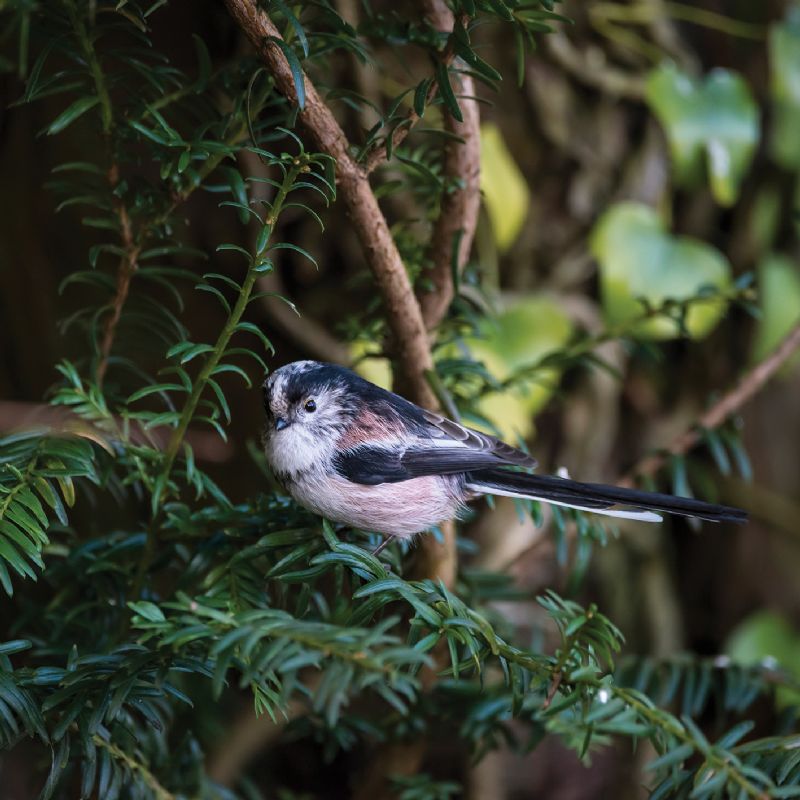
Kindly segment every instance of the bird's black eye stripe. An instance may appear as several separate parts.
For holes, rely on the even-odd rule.
[[[309,399],[305,404],[304,407],[307,412],[314,412],[317,407],[315,402],[313,399]]]

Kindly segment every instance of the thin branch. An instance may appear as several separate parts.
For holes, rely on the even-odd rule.
[[[393,152],[405,139],[416,124],[421,118],[414,108],[412,107],[401,122],[397,124],[389,135]],[[368,175],[387,160],[389,150],[386,140],[368,154],[363,167]],[[432,103],[438,93],[438,85],[434,80],[428,88],[425,100],[426,107]]]
[[[620,486],[632,486],[637,476],[651,476],[664,466],[670,457],[687,453],[702,437],[703,431],[717,428],[755,396],[796,350],[800,349],[800,322],[794,327],[774,351],[745,375],[736,386],[724,395],[686,431],[673,440],[665,450],[648,456],[641,460],[620,482]]]
[[[469,256],[477,225],[480,202],[480,110],[474,97],[475,85],[472,76],[461,74],[460,105],[463,121],[458,121],[449,112],[444,115],[445,129],[454,136],[445,145],[444,176],[450,187],[446,188],[439,216],[435,225],[428,255],[428,264],[422,276],[423,284],[427,283],[431,288],[418,294],[424,320],[428,329],[435,328],[444,316],[454,296],[454,273],[460,274]],[[437,30],[452,30],[455,24],[454,16],[443,0],[424,0],[423,7],[425,15]]]
[[[110,430],[79,416],[68,407],[28,402],[0,401],[0,434],[37,430],[52,436],[80,436],[93,441],[110,452],[114,442],[121,441],[123,427],[127,434],[125,441],[135,445],[142,445],[164,450],[173,431],[167,426],[157,426],[147,429],[138,420],[124,420],[120,417],[113,417],[114,427]],[[215,432],[191,428],[185,436],[197,460],[215,463],[226,463],[233,455],[233,445],[222,440]]]
[[[130,287],[131,280],[138,268],[138,260],[142,245],[135,240],[129,213],[124,203],[120,200],[116,205],[123,251],[117,271],[117,278],[115,294],[111,306],[111,312],[106,320],[96,374],[97,383],[101,387],[107,368],[115,334]],[[109,173],[109,184],[113,193],[119,181],[119,170],[116,163],[112,163]]]
[[[649,703],[643,702],[631,689],[610,685],[609,691],[637,713],[640,717],[659,729],[667,732],[673,737],[700,754],[706,764],[717,772],[725,773],[728,782],[736,784],[742,793],[736,796],[744,796],[760,800],[766,800],[771,795],[750,780],[750,776],[745,772],[741,765],[732,761],[725,752],[712,745],[702,751],[696,739],[679,721]]]
[[[563,680],[563,672],[559,669],[555,674],[544,701],[543,702],[541,708],[542,711],[546,711],[550,706]]]
[[[113,111],[108,88],[103,70],[83,18],[75,2],[68,2],[66,6],[69,17],[76,34],[92,78],[100,105],[101,119],[101,127],[104,137],[108,140],[114,124]]]
[[[426,14],[436,29],[442,32],[450,32],[444,49],[437,60],[446,67],[449,67],[455,56],[455,43],[453,31],[454,23],[454,16],[448,7],[442,3],[433,0],[424,3]],[[421,117],[413,106],[408,112],[404,120],[395,126],[388,138],[391,142],[392,153],[402,143]],[[387,160],[389,150],[386,140],[367,155],[364,165],[365,171],[369,174]],[[426,108],[431,105],[439,91],[438,81],[433,80],[428,87],[424,104]],[[472,96],[472,89],[468,90],[465,84],[463,93],[468,96]],[[468,17],[462,17],[461,21],[464,25]],[[473,79],[464,77],[471,84]],[[440,6],[445,11],[440,11]]]
[[[260,277],[257,282],[257,287],[261,296],[260,301],[266,310],[270,325],[276,329],[298,346],[304,352],[319,360],[350,366],[353,359],[347,344],[334,336],[325,325],[311,317],[304,311],[302,316],[281,297],[287,293],[280,275],[276,269],[269,273]],[[238,154],[244,173],[255,177],[268,178],[268,170],[255,153],[243,148]],[[251,201],[256,202],[269,200],[268,183],[255,182],[250,189]],[[251,226],[254,247],[257,230]]]
[[[474,81],[470,76],[462,75],[460,93],[463,98],[460,103],[463,121],[459,122],[448,111],[443,112],[445,128],[454,137],[446,143],[444,172],[447,185],[439,216],[435,224],[428,253],[428,262],[422,277],[422,284],[431,287],[419,293],[418,298],[425,325],[430,331],[440,323],[454,297],[454,273],[462,270],[470,252],[477,224],[480,201],[480,112],[474,96]],[[365,800],[390,796],[387,776],[394,774],[410,775],[419,771],[429,744],[423,737],[412,743],[387,743],[378,750],[362,776],[356,800]],[[450,589],[455,585],[458,569],[455,522],[449,521],[441,526],[441,541],[431,535],[422,537],[413,573],[417,579],[432,578],[440,580]],[[444,0],[422,0],[422,9],[425,16],[438,31],[452,31],[455,24],[454,15]],[[423,684],[430,689],[437,680],[437,671],[445,666],[448,657],[443,648],[434,653],[435,666],[422,671]],[[453,57],[453,36],[451,32],[442,60],[449,65]],[[429,89],[427,103],[432,100],[431,90],[437,86],[434,82]],[[376,150],[371,156],[385,157],[385,146],[382,154]],[[435,375],[435,371],[426,372],[429,378]]]
[[[118,267],[116,291],[111,306],[111,314],[105,324],[97,371],[97,385],[102,385],[115,332],[128,291],[131,279],[137,267],[140,248],[135,245],[130,218],[123,200],[116,200],[115,206],[119,224],[123,253]],[[88,32],[84,20],[73,3],[68,3],[67,8],[74,29],[93,80],[101,111],[101,128],[107,153],[107,159],[110,165],[107,174],[109,186],[112,196],[119,182],[119,169],[113,155],[112,132],[114,125],[113,109],[105,76],[91,37]]]
[[[544,38],[546,49],[556,63],[572,76],[584,84],[610,95],[642,101],[644,97],[645,82],[642,76],[631,73],[608,64],[604,51],[600,48],[592,45],[582,49],[576,48],[563,31],[555,31]]]
[[[425,371],[433,367],[425,324],[408,275],[388,226],[369,183],[367,171],[351,157],[347,138],[332,113],[308,78],[302,72],[300,78],[304,81],[305,103],[298,116],[319,150],[336,159],[337,184],[382,297],[398,366],[412,400],[429,408],[435,407],[436,400],[425,378]],[[268,15],[258,7],[256,0],[225,0],[228,11],[247,36],[272,74],[278,89],[295,105],[299,105],[292,71],[277,41],[282,41],[280,33]]]
[[[469,256],[477,225],[480,202],[480,114],[477,102],[473,98],[475,87],[472,77],[461,74],[460,105],[463,121],[459,121],[445,110],[444,123],[446,130],[453,135],[445,145],[444,177],[447,183],[439,215],[434,226],[426,266],[421,277],[418,299],[427,330],[435,329],[446,313],[454,297],[454,274],[460,274]],[[455,526],[452,522],[442,526],[442,542],[430,535],[421,541],[417,570],[421,577],[433,577],[443,580],[448,587],[454,586],[458,567]],[[440,32],[453,31],[457,21],[444,0],[423,0],[422,9],[426,19]],[[451,32],[442,61],[447,64],[452,61],[454,36]]]
[[[258,277],[257,260],[258,253],[254,253],[250,266],[242,283],[240,292],[231,312],[203,366],[193,383],[191,392],[182,410],[180,418],[166,447],[160,482],[160,486],[165,490],[173,465],[194,415],[201,397],[220,360],[224,357],[229,343],[236,331],[250,300]],[[261,247],[262,254],[268,252],[267,247],[271,242],[273,231],[289,192],[298,176],[305,167],[305,162],[297,157],[291,167],[287,169],[282,182],[264,220],[264,229],[270,232]]]
[[[295,158],[292,166],[284,171],[281,184],[269,208],[267,216],[262,220],[263,228],[267,235],[258,252],[254,252],[235,304],[213,347],[193,383],[191,392],[184,405],[179,419],[165,448],[162,466],[153,491],[153,512],[147,531],[147,537],[134,580],[132,596],[139,597],[144,583],[144,578],[154,559],[160,532],[155,523],[162,496],[167,494],[172,470],[202,396],[215,370],[226,352],[229,342],[236,332],[243,315],[250,301],[259,274],[258,257],[267,253],[279,217],[289,192],[298,176],[306,166],[305,158]]]
[[[135,234],[127,207],[121,200],[116,205],[123,251],[117,271],[117,279],[115,295],[111,305],[111,312],[105,323],[97,370],[97,383],[102,386],[118,325],[129,294],[132,279],[138,269],[138,258],[150,233],[164,223],[193,193],[227,156],[227,152],[223,151],[209,157],[197,171],[197,179],[180,191],[173,195],[169,204],[164,210],[148,220],[141,221]],[[240,123],[224,141],[229,147],[237,144],[247,133],[247,122],[243,118]],[[117,164],[113,162],[109,172],[109,183],[113,193],[119,181],[119,173]]]
[[[106,750],[115,759],[125,764],[131,774],[138,774],[157,800],[175,800],[175,796],[163,787],[149,768],[112,743],[95,734],[91,739],[96,746]]]
[[[441,206],[441,211],[434,228],[428,255],[428,262],[421,279],[430,285],[429,289],[423,289],[418,295],[427,329],[434,329],[444,316],[454,297],[454,275],[461,273],[469,257],[476,230],[480,205],[480,116],[477,101],[462,99],[460,103],[464,121],[460,122],[447,113],[445,120],[445,128],[459,138],[449,140],[445,147],[445,178],[454,188],[445,192]],[[465,74],[461,79],[462,95],[471,96],[474,91],[474,80]]]

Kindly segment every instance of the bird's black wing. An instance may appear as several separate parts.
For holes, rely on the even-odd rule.
[[[353,482],[368,485],[399,482],[418,477],[434,475],[451,475],[489,467],[508,466],[508,460],[487,447],[448,446],[446,442],[416,443],[410,448],[379,444],[361,444],[337,454],[333,461],[334,467],[339,474]]]
[[[517,466],[533,469],[538,465],[533,457],[521,450],[510,445],[495,437],[464,426],[438,414],[424,410],[423,415],[432,436],[439,443],[439,448],[447,441],[452,441],[456,448],[465,448],[476,453],[484,453],[491,454],[494,458],[494,463],[502,462],[510,466]]]
[[[340,453],[334,460],[334,468],[342,475],[355,482],[372,485],[388,482],[397,482],[423,476],[457,474],[471,470],[492,467],[521,467],[533,469],[537,462],[528,454],[490,435],[468,428],[441,415],[424,409],[398,395],[375,386],[353,375],[350,378],[368,410],[391,421],[402,431],[399,442],[371,441],[360,443]]]

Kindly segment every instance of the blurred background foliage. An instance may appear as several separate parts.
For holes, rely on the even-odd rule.
[[[392,385],[391,345],[383,308],[349,217],[334,198],[331,161],[320,156],[222,3],[1,0],[0,95],[0,642],[0,797],[215,797],[586,798],[660,796],[796,796],[800,780],[796,712],[800,674],[800,361],[791,358],[759,395],[688,454],[674,453],[642,476],[643,484],[743,506],[753,518],[741,531],[670,520],[662,526],[605,526],[590,518],[506,501],[478,505],[459,533],[460,574],[454,588],[416,577],[414,548],[389,548],[390,572],[368,554],[375,537],[328,528],[280,498],[259,453],[263,369],[306,357],[351,364],[378,384]],[[789,0],[457,2],[458,35],[441,38],[413,3],[264,3],[286,40],[280,45],[296,80],[301,66],[320,89],[363,162],[417,106],[425,115],[375,172],[372,184],[409,272],[420,284],[441,202],[458,187],[445,172],[446,118],[459,113],[458,74],[472,73],[480,103],[481,204],[474,244],[433,343],[437,393],[450,414],[532,448],[545,469],[589,480],[634,479],[645,455],[669,446],[752,365],[764,360],[800,322],[800,7]],[[421,660],[441,647],[447,671],[431,689]],[[117,319],[121,280],[128,295]],[[376,771],[392,779],[375,790]]]

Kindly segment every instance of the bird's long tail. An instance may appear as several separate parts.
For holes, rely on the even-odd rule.
[[[745,523],[748,517],[746,512],[737,508],[703,502],[688,498],[635,490],[601,484],[583,483],[564,478],[509,471],[498,468],[491,468],[467,472],[466,488],[482,494],[489,494],[536,500],[605,515],[647,521],[661,521],[659,512],[697,518],[707,521]],[[626,506],[620,510],[616,506]]]

